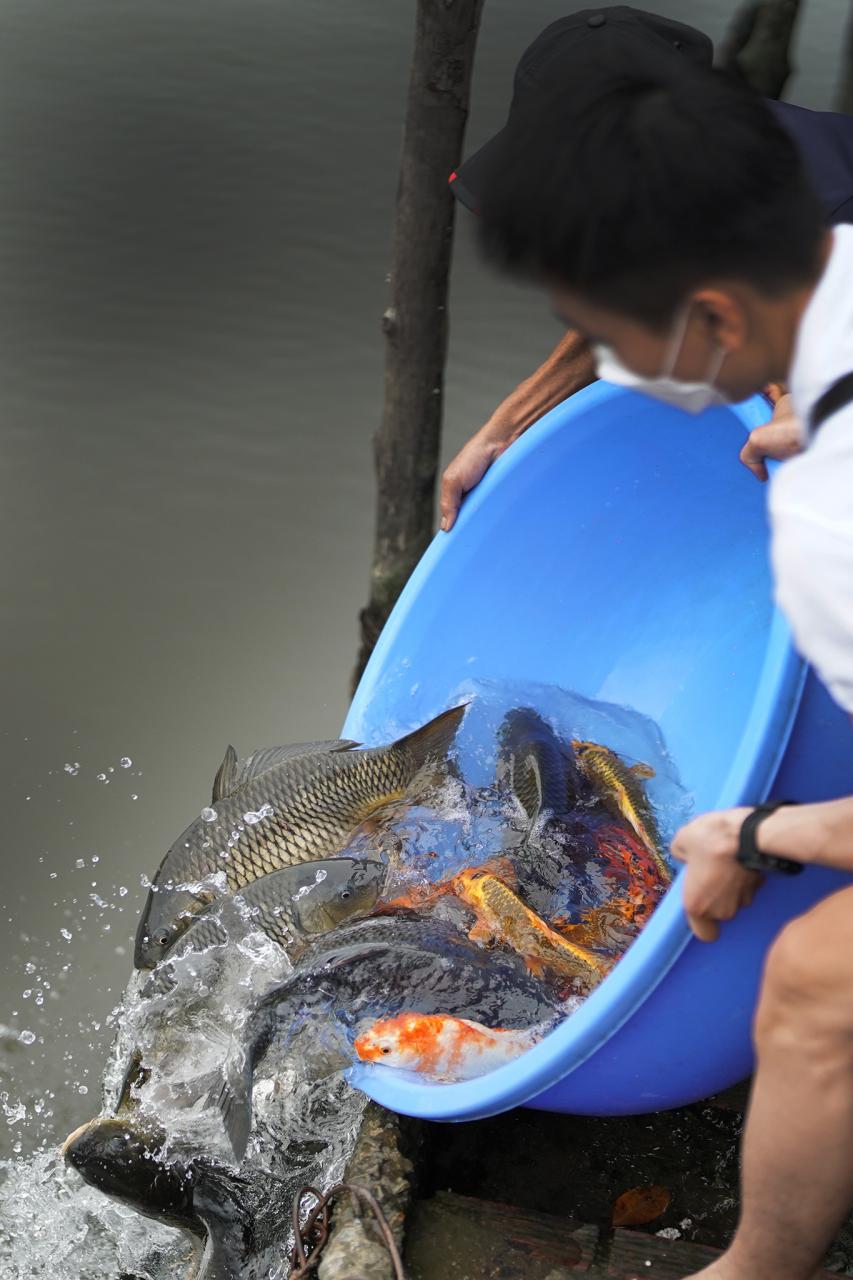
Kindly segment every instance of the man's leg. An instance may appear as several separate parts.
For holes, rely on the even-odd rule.
[[[785,927],[768,954],[755,1026],[757,1067],[743,1141],[741,1221],[731,1246],[719,1261],[698,1274],[704,1280],[810,1280],[841,1223],[853,1205],[853,888],[840,890]]]

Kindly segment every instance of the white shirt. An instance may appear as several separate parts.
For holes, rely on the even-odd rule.
[[[770,495],[773,564],[777,603],[789,620],[798,649],[815,668],[838,702],[853,714],[853,402],[825,420],[804,453],[784,463],[773,478]],[[816,401],[838,378],[853,371],[853,224],[834,227],[832,250],[823,274],[801,319],[789,381],[794,407],[804,425]]]

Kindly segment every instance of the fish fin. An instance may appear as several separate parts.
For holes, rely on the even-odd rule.
[[[215,804],[229,794],[235,789],[238,771],[237,764],[237,755],[233,745],[228,744],[223,760],[216,773],[213,784],[212,793],[212,803]]]
[[[349,751],[361,745],[353,740],[344,739],[311,741],[280,746],[255,749],[241,765],[234,788],[241,787],[266,772],[288,761],[304,756],[316,754],[331,754]]]
[[[216,1070],[195,1081],[188,1101],[202,1100],[203,1109],[216,1109],[220,1113],[235,1159],[239,1163],[245,1154],[252,1123],[252,1070],[248,1055],[242,1052],[238,1060],[225,1065],[224,1072]]]
[[[396,751],[400,750],[410,753],[414,758],[416,770],[428,763],[443,760],[449,751],[468,705],[464,703],[442,713],[418,729],[396,741],[391,749]]]
[[[645,779],[649,779],[656,776],[656,772],[650,765],[643,763],[636,763],[628,770],[638,778]]]
[[[538,958],[531,956],[524,957],[526,966],[532,977],[541,978],[544,972],[544,965]]]
[[[537,821],[542,811],[544,802],[542,773],[539,761],[532,752],[524,755],[517,763],[515,756],[511,760],[511,783],[514,795],[522,806],[532,825]],[[519,766],[518,773],[524,773],[524,782],[516,774],[516,762]]]
[[[251,1073],[246,1079],[245,1075],[230,1081],[226,1078],[223,1082],[216,1100],[236,1160],[240,1162],[245,1154],[252,1125],[251,1083]]]

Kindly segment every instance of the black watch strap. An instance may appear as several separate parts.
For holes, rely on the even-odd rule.
[[[786,875],[796,875],[803,871],[803,864],[791,859],[758,850],[756,843],[757,828],[763,820],[781,807],[797,803],[796,801],[782,800],[757,806],[742,822],[736,860],[743,866],[751,870],[774,872]]]

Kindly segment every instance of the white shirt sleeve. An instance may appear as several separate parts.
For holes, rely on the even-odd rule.
[[[853,471],[848,460],[816,448],[782,466],[771,486],[772,556],[778,605],[789,621],[798,650],[814,667],[840,705],[853,714]],[[843,424],[853,433],[853,421]]]

